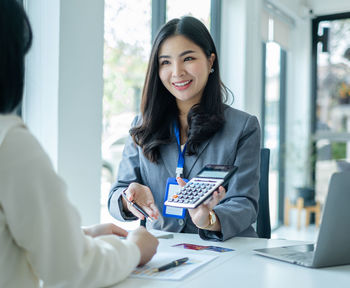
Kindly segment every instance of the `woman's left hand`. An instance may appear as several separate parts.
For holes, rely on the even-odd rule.
[[[210,198],[196,208],[192,209],[188,209],[189,213],[194,224],[198,227],[205,227],[209,225],[209,212],[225,197],[226,191],[221,185],[212,195]],[[182,187],[186,185],[185,181],[179,177],[177,179],[178,184]],[[221,228],[219,224],[218,229],[214,229],[217,231],[221,230]]]

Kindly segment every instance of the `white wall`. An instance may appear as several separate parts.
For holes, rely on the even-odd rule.
[[[245,105],[244,101],[245,87],[244,81],[245,77],[245,27],[244,23],[246,18],[245,13],[245,6],[243,0],[224,0],[222,1],[221,43],[220,59],[222,82],[234,93],[234,102],[233,107],[243,110]]]
[[[59,0],[52,0],[48,5],[48,1],[41,0],[35,1],[27,1],[26,8],[33,30],[33,40],[32,47],[28,54],[26,61],[26,72],[25,95],[23,103],[23,117],[30,129],[40,141],[50,156],[56,169],[57,168],[58,154],[58,113],[57,109],[58,103],[58,82],[59,60]]]
[[[313,10],[313,14],[317,16],[333,14],[341,13],[346,12],[350,12],[350,1],[346,0],[331,0],[333,1],[325,0],[308,0],[306,6],[307,6]]]
[[[252,0],[222,0],[221,41],[220,62],[223,82],[231,89],[234,94],[234,100],[233,107],[240,109],[255,115],[260,119],[261,105],[261,67],[262,63],[261,58],[262,48],[260,30],[260,10],[261,8],[260,1]]]
[[[246,65],[245,72],[245,111],[257,116],[261,121],[262,93],[262,48],[261,25],[261,12],[262,6],[260,1],[252,0],[247,0],[245,9],[247,15],[245,24],[246,26],[246,33],[245,52],[246,50],[245,61]]]
[[[289,194],[296,186],[305,184],[308,180],[304,175],[309,175],[306,163],[308,145],[311,135],[310,123],[311,119],[310,111],[311,97],[311,17],[342,12],[350,12],[350,0],[337,0],[333,1],[323,0],[267,0],[290,17],[295,23],[291,33],[291,44],[287,52],[287,67],[286,138],[287,152],[286,175],[286,193]],[[236,96],[234,107],[247,111],[260,117],[261,101],[261,72],[262,54],[259,45],[261,41],[259,27],[261,10],[264,4],[265,0],[246,1],[242,0],[222,0],[222,6],[221,65],[224,82],[229,86]],[[299,159],[295,160],[296,154]]]
[[[25,121],[47,151],[59,174],[66,182],[68,186],[68,193],[71,200],[78,208],[84,225],[99,222],[100,202],[101,133],[102,119],[103,75],[103,23],[104,1],[89,1],[88,6],[85,0],[50,0],[27,1],[27,10],[33,26],[34,44],[28,58],[26,100],[24,105]]]
[[[227,0],[222,3],[222,30],[221,61],[224,82],[233,90],[236,95],[235,107],[256,115],[260,119],[262,95],[262,51],[261,46],[262,40],[260,26],[261,17],[264,1]],[[305,151],[310,137],[310,115],[311,51],[311,21],[307,18],[303,18],[299,16],[302,11],[302,1],[274,1],[269,1],[295,21],[295,25],[291,30],[291,44],[287,52],[287,108],[286,114],[287,128],[286,135],[287,149],[298,147],[301,151]],[[299,169],[303,165],[294,161],[287,161],[286,174],[286,190],[288,194],[295,186],[303,184],[303,175],[308,175],[307,170]],[[298,156],[306,157],[306,153],[298,152]],[[304,159],[300,159],[302,164]]]
[[[295,22],[295,26],[291,34],[292,38],[291,45],[287,55],[287,83],[286,116],[286,162],[285,193],[290,195],[294,191],[295,187],[307,185],[308,179],[305,175],[309,175],[309,167],[305,164],[307,160],[307,154],[311,133],[311,129],[310,125],[312,116],[310,112],[311,98],[311,23],[308,19],[294,18]]]
[[[266,0],[269,2],[275,5],[283,11],[289,13],[287,14],[293,17],[294,19],[300,16],[303,11],[303,6],[306,6],[306,3],[309,1],[307,0]],[[322,1],[324,0],[320,0]]]

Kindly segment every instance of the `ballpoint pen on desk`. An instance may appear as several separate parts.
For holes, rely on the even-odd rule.
[[[130,201],[127,197],[125,193],[125,189],[121,194],[122,194],[123,198],[131,205],[142,214],[143,214],[146,219],[151,222],[153,222],[153,218],[150,217],[138,204],[133,201]]]
[[[158,272],[164,271],[177,266],[181,265],[189,260],[189,259],[190,258],[187,257],[183,258],[173,261],[158,268],[156,268],[152,270],[153,273]]]

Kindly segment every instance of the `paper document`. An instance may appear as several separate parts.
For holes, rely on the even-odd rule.
[[[204,265],[217,258],[217,256],[211,255],[200,254],[186,253],[179,253],[159,252],[153,257],[151,261],[142,267],[136,268],[132,273],[130,277],[137,278],[157,279],[162,280],[181,280],[186,276],[200,267]],[[153,272],[153,269],[158,268],[173,261],[184,257],[188,257],[189,259],[187,262],[179,266],[160,272]]]

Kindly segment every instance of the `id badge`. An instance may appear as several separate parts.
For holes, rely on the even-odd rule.
[[[177,194],[181,187],[177,184],[176,178],[171,177],[167,179],[164,202],[173,197],[173,195]],[[163,216],[168,217],[172,217],[182,219],[185,217],[185,212],[186,212],[184,208],[171,207],[169,206],[163,205]],[[183,179],[187,184],[188,180],[187,179]]]

